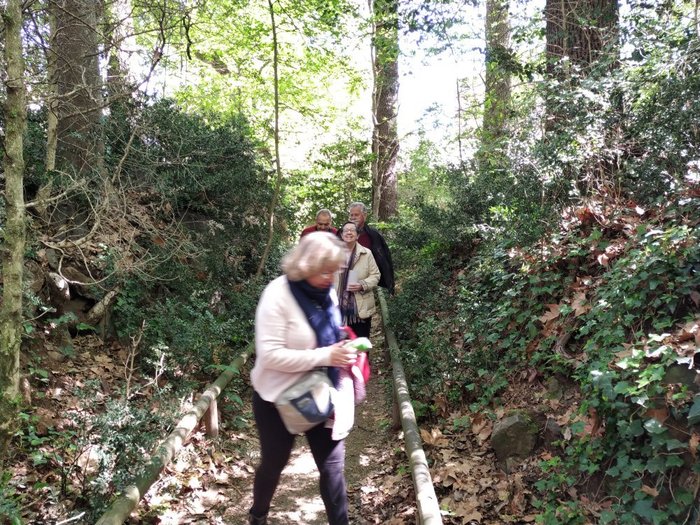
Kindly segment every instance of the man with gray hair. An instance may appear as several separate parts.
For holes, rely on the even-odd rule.
[[[317,231],[326,231],[335,235],[337,235],[337,229],[332,226],[332,213],[327,209],[322,209],[317,212],[315,224],[307,227],[301,232],[300,238],[310,233]]]
[[[355,223],[358,233],[358,243],[369,249],[372,253],[381,273],[379,285],[387,289],[392,296],[394,293],[394,273],[393,264],[390,251],[384,237],[374,228],[366,224],[366,219],[369,211],[363,202],[353,202],[348,208],[348,213],[349,221]]]

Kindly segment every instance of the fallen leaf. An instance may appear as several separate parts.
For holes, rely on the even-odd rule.
[[[694,290],[690,292],[690,296],[694,303],[696,307],[700,306],[700,293]]]
[[[660,408],[648,409],[645,413],[645,417],[656,419],[659,423],[663,424],[667,420],[669,416],[668,409],[664,407]]]
[[[449,443],[439,428],[434,428],[429,431],[424,429],[420,429],[421,438],[425,444],[432,446],[441,447],[447,446]]]
[[[658,491],[654,488],[647,485],[642,485],[641,490],[645,493],[653,497],[655,497],[659,495]]]
[[[693,432],[689,440],[688,447],[690,452],[694,459],[697,457],[697,450],[700,443],[700,434]]]
[[[486,425],[487,421],[483,414],[479,413],[473,414],[472,421],[472,425],[471,429],[474,434],[476,434]]]
[[[544,325],[549,321],[557,318],[560,314],[560,304],[547,304],[549,311],[542,315],[539,319]]]
[[[591,309],[591,306],[586,304],[587,303],[585,292],[580,292],[575,295],[571,305],[574,311],[574,317],[577,317],[587,312]]]

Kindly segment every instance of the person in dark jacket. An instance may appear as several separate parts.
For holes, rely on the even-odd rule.
[[[357,242],[371,251],[382,275],[378,285],[387,289],[390,294],[394,295],[394,273],[393,264],[390,251],[384,237],[374,228],[366,224],[366,220],[368,213],[367,207],[361,202],[353,202],[348,208],[349,221],[356,224],[359,236]]]

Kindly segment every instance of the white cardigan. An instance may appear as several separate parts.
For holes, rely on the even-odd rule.
[[[256,392],[265,400],[272,402],[287,388],[300,379],[305,372],[317,367],[330,365],[330,347],[316,348],[317,342],[315,333],[301,308],[292,294],[286,276],[282,275],[270,282],[264,290],[257,306],[255,320],[255,364],[251,372],[251,383]],[[335,290],[331,290],[331,298],[337,306],[338,301]]]

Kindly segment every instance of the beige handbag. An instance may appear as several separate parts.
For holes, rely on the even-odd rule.
[[[307,373],[298,381],[287,389],[274,401],[286,429],[292,434],[301,434],[324,422],[333,414],[334,406],[331,397],[331,393],[334,387],[327,373],[326,367],[315,369]]]

